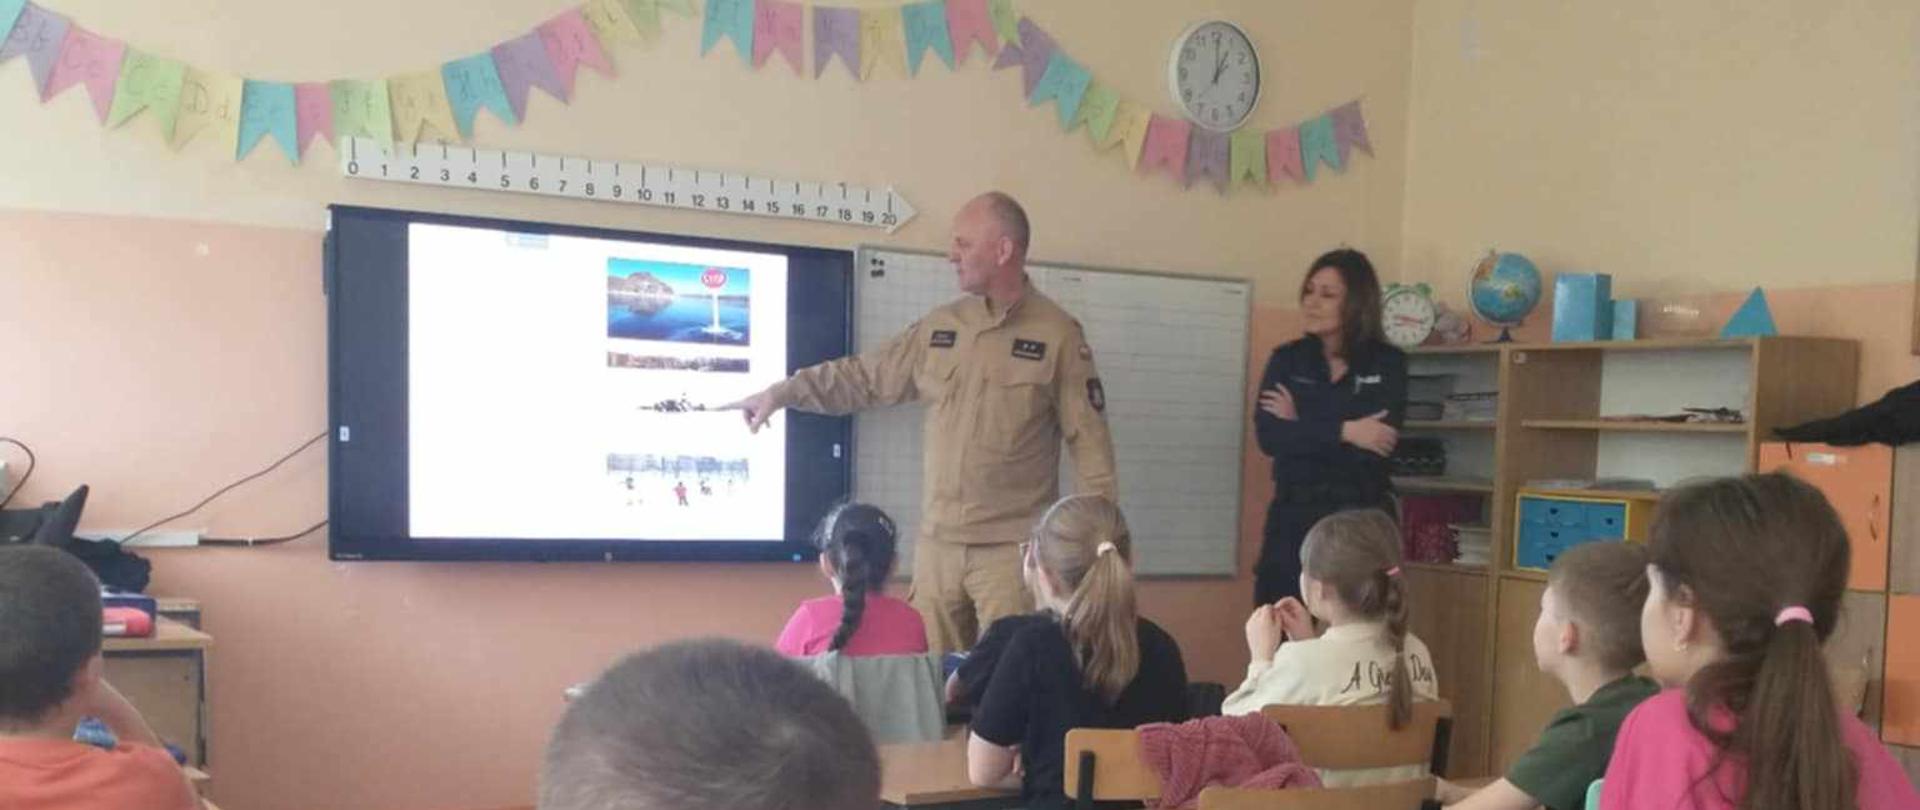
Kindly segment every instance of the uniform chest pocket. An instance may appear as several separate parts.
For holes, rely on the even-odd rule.
[[[958,362],[951,350],[932,349],[916,369],[914,380],[921,399],[929,401],[938,401],[943,399],[951,392]]]
[[[1047,442],[1057,442],[1058,420],[1054,414],[1053,375],[1050,365],[1039,362],[1017,360],[992,366],[984,376],[979,416],[979,435],[983,444],[1012,457],[1043,451]]]

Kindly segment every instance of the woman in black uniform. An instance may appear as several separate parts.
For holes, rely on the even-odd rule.
[[[1380,325],[1381,291],[1374,269],[1364,253],[1342,248],[1317,258],[1302,284],[1299,300],[1306,336],[1275,349],[1262,378],[1254,424],[1261,451],[1273,458],[1274,498],[1267,512],[1255,586],[1255,605],[1271,604],[1299,592],[1300,550],[1305,534],[1318,520],[1337,511],[1358,508],[1393,509],[1387,459],[1395,446],[1406,408],[1406,354],[1384,341]]]

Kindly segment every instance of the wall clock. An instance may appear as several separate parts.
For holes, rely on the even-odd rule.
[[[1233,23],[1220,20],[1208,20],[1190,26],[1174,42],[1169,62],[1169,84],[1175,103],[1194,124],[1215,132],[1227,132],[1238,128],[1248,119],[1258,102],[1261,86],[1260,60],[1251,39],[1243,29]]]

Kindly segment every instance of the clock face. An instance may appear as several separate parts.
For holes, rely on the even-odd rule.
[[[1189,119],[1197,125],[1213,131],[1232,131],[1246,121],[1257,103],[1261,84],[1260,62],[1250,39],[1237,25],[1222,21],[1211,21],[1196,25],[1176,40],[1170,67],[1170,86],[1175,99]]]
[[[1403,348],[1421,345],[1431,335],[1437,320],[1437,309],[1429,297],[1411,289],[1391,292],[1383,302],[1382,327],[1385,336],[1390,343]]]

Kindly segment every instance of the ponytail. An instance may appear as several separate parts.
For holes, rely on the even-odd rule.
[[[1717,776],[1719,768],[1736,766],[1744,780],[1728,798],[1740,810],[1799,810],[1854,807],[1858,773],[1842,733],[1841,711],[1821,647],[1837,624],[1849,566],[1850,548],[1837,514],[1818,490],[1786,474],[1767,474],[1714,480],[1680,488],[1664,496],[1650,532],[1648,551],[1653,570],[1668,598],[1690,606],[1705,616],[1722,641],[1723,656],[1696,671],[1685,684],[1690,725],[1717,749],[1713,770],[1701,775],[1702,782]]]
[[[881,590],[895,565],[896,534],[893,522],[878,508],[863,503],[847,503],[836,507],[823,519],[815,534],[814,542],[833,570],[839,581],[843,607],[841,620],[830,642],[829,651],[840,651],[848,644],[861,626],[869,593]]]
[[[1139,671],[1140,659],[1136,603],[1131,571],[1114,543],[1103,540],[1091,566],[1076,588],[1066,607],[1064,622],[1069,640],[1077,652],[1085,686],[1101,696],[1110,704],[1115,703]]]
[[[1141,663],[1137,606],[1130,563],[1130,535],[1119,507],[1096,495],[1076,495],[1058,501],[1044,516],[1035,530],[1036,556],[1045,573],[1072,591],[1061,620],[1079,667],[1083,686],[1112,706],[1139,672]]]
[[[1748,782],[1740,810],[1794,810],[1798,808],[1853,807],[1858,772],[1841,733],[1838,705],[1816,631],[1810,622],[1791,621],[1771,629],[1751,678],[1750,694],[1726,749],[1746,754]],[[1714,705],[1703,701],[1716,694],[1738,691],[1713,683],[1704,669],[1689,688],[1689,711],[1696,729],[1706,727],[1706,713]],[[1728,670],[1722,677],[1737,679],[1743,663],[1731,661],[1712,666]]]

